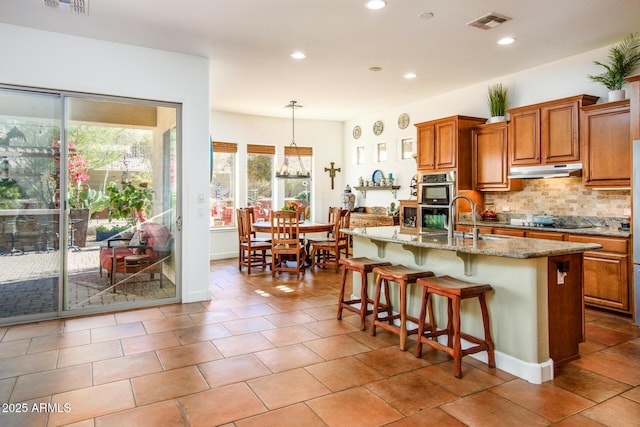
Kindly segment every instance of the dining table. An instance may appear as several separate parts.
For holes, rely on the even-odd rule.
[[[335,224],[329,223],[318,223],[310,221],[304,221],[299,223],[299,231],[302,236],[309,233],[320,233],[333,231]],[[251,227],[252,231],[263,233],[271,233],[271,221],[260,221],[258,222],[252,223]],[[311,259],[309,251],[309,243],[305,241],[305,247],[307,251],[306,261],[306,265],[311,265]]]
[[[332,231],[335,225],[331,223],[318,223],[310,221],[299,222],[299,230],[300,234],[328,232]],[[256,222],[252,224],[252,230],[256,232],[269,233],[271,232],[271,223],[268,221],[263,221],[261,222]]]

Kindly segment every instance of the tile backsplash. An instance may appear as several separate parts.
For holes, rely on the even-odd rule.
[[[567,178],[539,179],[524,180],[524,190],[500,193],[496,192],[485,193],[485,205],[498,213],[504,212],[528,214],[571,215],[604,217],[628,217],[631,213],[631,199],[630,190],[594,190],[583,187],[581,177],[571,177]]]

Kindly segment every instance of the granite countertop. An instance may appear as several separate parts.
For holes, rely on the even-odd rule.
[[[371,239],[372,241],[393,243],[421,248],[446,250],[472,254],[516,258],[535,258],[579,253],[602,248],[600,244],[584,243],[577,243],[560,241],[492,235],[481,235],[476,248],[472,245],[472,238],[462,238],[462,233],[457,233],[453,245],[449,245],[446,232],[411,234],[401,233],[399,226],[385,226],[383,227],[368,227],[345,229],[341,231],[353,236]]]
[[[617,237],[627,238],[632,236],[630,230],[623,231],[616,227],[612,227],[600,226],[585,228],[538,227],[519,225],[513,225],[508,222],[494,221],[477,221],[477,226],[500,228],[507,228],[538,231],[567,233],[585,235]],[[457,223],[461,225],[474,225],[471,220],[464,219]]]

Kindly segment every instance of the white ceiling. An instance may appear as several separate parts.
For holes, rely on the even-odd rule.
[[[47,8],[42,0],[0,0],[0,22],[99,39],[204,56],[211,60],[211,105],[213,110],[289,118],[291,110],[283,108],[292,99],[305,106],[295,117],[341,121],[425,99],[434,95],[515,72],[617,42],[631,32],[640,31],[640,0],[387,0],[387,8],[372,12],[363,7],[365,0],[90,0],[88,16]],[[485,31],[464,25],[491,11],[514,18],[491,30]],[[506,47],[497,45],[495,41],[506,35],[517,37],[516,43]],[[303,60],[294,60],[288,55],[295,50],[303,50],[308,56]],[[429,20],[417,19],[422,12],[431,12],[435,15]],[[418,74],[414,80],[404,80],[402,75],[410,71]],[[382,67],[382,71],[368,71],[373,66]]]

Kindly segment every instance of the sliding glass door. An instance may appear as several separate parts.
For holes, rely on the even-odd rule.
[[[55,136],[60,134],[62,111],[61,95],[55,94],[7,90],[0,89],[0,296],[0,321],[21,316],[50,317],[60,311],[60,290],[61,252],[59,248],[60,211],[58,207],[60,183],[59,152],[52,147],[51,142]]]
[[[13,321],[107,311],[179,301],[180,292],[176,274],[178,261],[175,255],[176,243],[179,239],[177,202],[177,152],[181,110],[178,105],[90,95],[0,89],[0,253],[0,324]]]

